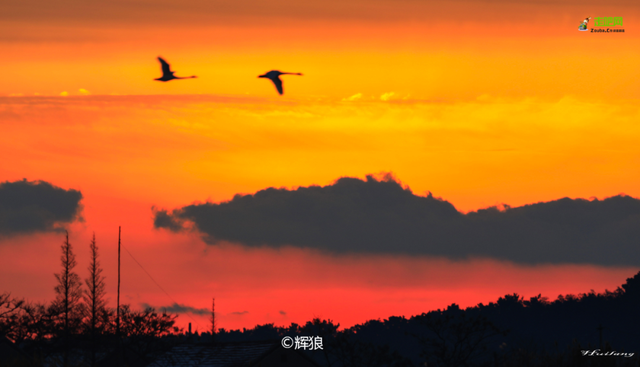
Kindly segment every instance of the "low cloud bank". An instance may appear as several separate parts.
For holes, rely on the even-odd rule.
[[[206,242],[213,245],[220,241],[238,242],[248,246],[293,246],[317,249],[332,253],[373,253],[442,256],[452,259],[464,259],[472,257],[486,257],[528,264],[565,263],[608,265],[640,265],[640,200],[622,195],[600,200],[573,199],[567,198],[517,207],[489,208],[465,214],[458,212],[452,204],[431,195],[417,196],[389,174],[379,178],[368,176],[365,180],[344,177],[327,186],[300,187],[294,190],[269,188],[250,195],[237,195],[229,202],[194,204],[170,211],[155,209],[155,227],[177,232],[189,229],[199,231]]]

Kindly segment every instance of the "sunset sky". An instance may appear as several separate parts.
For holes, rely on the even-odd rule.
[[[603,199],[621,194],[640,199],[640,6],[637,1],[569,1],[562,4],[540,1],[310,0],[213,0],[143,0],[110,2],[14,0],[0,4],[0,70],[0,182],[41,181],[83,194],[77,218],[37,231],[0,230],[0,289],[35,302],[52,300],[63,232],[54,229],[67,228],[79,262],[77,273],[86,278],[91,234],[95,232],[105,272],[110,305],[115,306],[118,226],[123,227],[122,300],[134,307],[168,307],[175,302],[193,311],[179,316],[180,326],[192,321],[199,330],[208,329],[206,310],[215,296],[219,328],[249,328],[262,323],[303,323],[314,317],[331,319],[346,327],[372,319],[414,315],[454,303],[467,307],[515,292],[526,297],[613,290],[639,271],[640,262],[612,265],[596,262],[551,259],[546,263],[526,263],[470,254],[458,258],[385,251],[330,252],[300,243],[252,245],[238,241],[208,239],[200,226],[178,232],[154,226],[154,215],[195,204],[221,203],[271,187],[293,190],[299,187],[334,185],[341,176],[364,180],[369,173],[381,181],[387,172],[418,197],[430,196],[449,202],[462,214],[505,204],[515,207],[565,198]],[[624,17],[623,33],[578,32],[578,27],[585,17]],[[284,95],[279,97],[270,81],[256,77],[272,69],[305,74],[301,76],[283,76]],[[178,76],[198,75],[197,79],[157,82],[161,74],[157,56],[164,56]],[[132,259],[131,254],[171,296],[167,296]]]

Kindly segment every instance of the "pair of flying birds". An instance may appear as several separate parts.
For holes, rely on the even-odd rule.
[[[282,95],[283,93],[283,85],[279,75],[303,75],[300,73],[295,73],[281,72],[277,70],[273,70],[257,77],[262,78],[266,78],[271,80],[274,84],[279,94]],[[162,73],[163,73],[162,77],[154,79],[155,80],[165,82],[177,79],[185,79],[196,78],[196,76],[182,77],[178,77],[174,75],[175,71],[171,71],[170,65],[162,58],[158,56],[158,59],[161,64]]]

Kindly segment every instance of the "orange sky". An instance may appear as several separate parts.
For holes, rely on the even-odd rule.
[[[419,1],[237,1],[135,1],[104,5],[68,0],[53,5],[37,0],[4,5],[0,14],[0,69],[4,70],[0,94],[0,181],[44,180],[61,187],[82,190],[85,222],[72,225],[72,239],[82,260],[91,231],[98,232],[113,302],[113,248],[118,225],[124,225],[127,246],[177,301],[199,308],[208,307],[211,295],[219,299],[222,327],[247,327],[266,322],[303,322],[314,316],[329,317],[346,326],[372,318],[414,314],[454,302],[465,305],[491,301],[508,292],[555,297],[559,293],[614,289],[638,270],[581,266],[526,267],[480,259],[463,264],[428,258],[333,257],[301,250],[247,250],[238,245],[208,248],[197,237],[152,230],[152,206],[171,209],[197,201],[220,201],[268,187],[327,185],[342,176],[364,177],[368,173],[392,172],[418,195],[430,190],[463,212],[501,203],[517,205],[566,197],[608,197],[622,192],[640,198],[640,118],[638,77],[640,7],[633,0],[610,5],[575,1],[566,5],[469,1],[440,6]],[[18,259],[0,271],[0,289],[36,300],[51,299],[61,236],[41,235],[0,240],[0,257]],[[164,305],[171,301],[127,258],[123,290],[132,304]],[[586,16],[623,16],[625,33],[597,34],[576,30]],[[255,77],[271,69],[305,73],[304,77],[284,76],[285,95],[279,98],[270,82]],[[165,56],[179,75],[198,75],[199,79],[159,83],[158,55]],[[442,275],[455,276],[455,281],[443,286]]]
[[[400,256],[388,257],[368,255],[353,256],[331,256],[312,251],[290,248],[279,249],[248,249],[235,245],[207,246],[194,236],[170,234],[150,229],[150,220],[143,217],[148,208],[144,205],[111,198],[110,203],[95,208],[85,207],[86,224],[73,226],[70,239],[78,257],[78,273],[85,278],[89,254],[88,244],[95,229],[106,277],[109,303],[115,305],[116,296],[117,222],[123,226],[121,302],[138,307],[144,303],[158,307],[170,305],[174,302],[199,309],[209,309],[212,297],[216,297],[216,308],[219,328],[250,328],[258,324],[274,322],[279,325],[288,325],[292,322],[303,323],[315,317],[331,319],[346,327],[372,319],[403,315],[407,317],[454,303],[467,307],[495,301],[506,294],[518,293],[527,299],[540,293],[553,300],[560,294],[612,291],[639,270],[628,267],[611,268],[583,265],[554,265],[524,266],[484,259],[454,262],[446,259]],[[0,269],[3,289],[33,301],[47,301],[54,298],[54,273],[58,271],[59,246],[63,238],[59,234],[17,238],[0,245],[0,257],[14,259]],[[191,314],[179,316],[179,325],[184,326],[190,322],[201,331],[208,328],[206,317]],[[167,296],[132,259],[127,250],[135,257],[171,297]],[[117,207],[131,216],[120,213],[118,222],[108,210]]]

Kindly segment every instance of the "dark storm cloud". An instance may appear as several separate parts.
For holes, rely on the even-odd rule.
[[[164,312],[171,313],[182,314],[189,313],[202,316],[206,315],[210,315],[211,311],[205,308],[200,308],[200,309],[185,305],[183,305],[176,303],[171,304],[173,305],[157,307],[153,307],[146,303],[143,303],[140,305],[144,308],[148,308],[150,307]]]
[[[269,188],[250,195],[236,195],[230,202],[194,204],[172,211],[156,211],[156,228],[165,228],[175,231],[183,230],[186,222],[200,232],[210,245],[222,240],[241,243],[250,246],[267,246],[277,247],[285,245],[317,249],[332,253],[370,253],[444,256],[453,259],[462,259],[472,257],[487,257],[529,264],[552,263],[586,263],[606,265],[640,265],[640,200],[627,196],[617,196],[603,200],[563,199],[511,208],[498,209],[494,207],[464,214],[457,211],[451,203],[431,196],[417,196],[390,176],[379,179],[369,176],[364,180],[353,178],[341,178],[331,185],[303,187],[293,190]]]
[[[182,220],[178,219],[178,217],[170,215],[166,210],[156,210],[154,206],[152,209],[155,213],[154,218],[154,228],[165,228],[177,232],[183,229],[182,224]]]
[[[10,235],[59,230],[61,225],[72,222],[79,218],[79,213],[81,209],[80,202],[82,198],[81,192],[72,189],[66,190],[52,185],[43,181],[30,182],[26,180],[0,183],[0,235]]]

